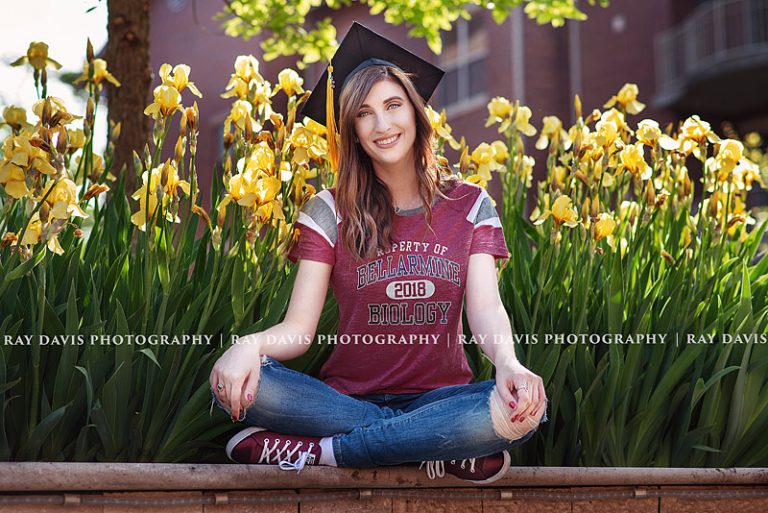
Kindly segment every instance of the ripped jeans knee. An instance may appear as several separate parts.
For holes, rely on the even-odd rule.
[[[512,422],[510,417],[514,416],[514,411],[505,403],[495,385],[490,393],[489,402],[492,422],[494,430],[497,435],[510,441],[514,441],[525,437],[529,438],[542,422],[546,422],[546,407],[535,416],[528,416],[521,422],[518,421]]]

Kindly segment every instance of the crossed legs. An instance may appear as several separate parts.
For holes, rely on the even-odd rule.
[[[422,394],[405,407],[395,409],[344,395],[317,379],[287,368],[272,358],[263,357],[260,382],[256,396],[241,419],[246,425],[262,427],[280,433],[308,436],[331,437],[334,455],[339,466],[361,468],[434,460],[446,460],[482,457],[512,448],[529,439],[538,427],[541,417],[520,423],[509,422],[514,412],[503,403],[492,380],[474,384],[445,387]],[[218,402],[214,394],[213,401],[226,411]]]

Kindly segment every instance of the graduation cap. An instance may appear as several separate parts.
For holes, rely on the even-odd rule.
[[[326,126],[328,132],[329,152],[332,168],[338,170],[338,149],[337,145],[338,103],[341,92],[350,77],[367,67],[375,65],[385,65],[398,68],[411,75],[415,88],[425,102],[429,100],[445,72],[439,68],[357,22],[353,22],[352,26],[345,36],[335,54],[302,109],[302,114]]]

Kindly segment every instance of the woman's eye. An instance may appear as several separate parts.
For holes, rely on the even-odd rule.
[[[363,111],[359,113],[358,112],[357,118],[364,117],[364,115],[371,113],[368,111]],[[402,105],[398,103],[392,103],[394,104],[390,104],[387,108],[389,109],[391,107],[399,107]]]

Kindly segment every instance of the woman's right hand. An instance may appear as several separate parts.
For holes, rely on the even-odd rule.
[[[280,361],[293,359],[305,353],[310,347],[324,304],[333,264],[311,260],[301,260],[299,266],[287,312],[283,321],[263,331],[242,337],[216,361],[209,378],[210,385],[220,404],[227,409],[235,420],[239,419],[242,410],[252,403],[258,389],[261,367],[261,356],[266,355]]]
[[[210,385],[220,404],[229,411],[233,421],[238,420],[242,411],[253,401],[257,391],[261,367],[261,356],[258,344],[242,343],[248,341],[241,338],[240,343],[233,345],[217,360],[212,369],[209,379]]]

